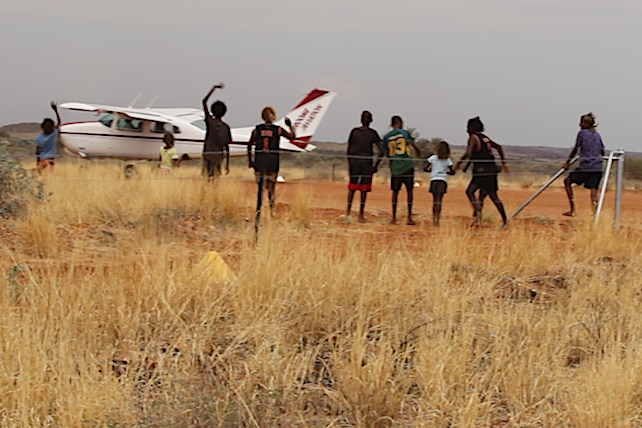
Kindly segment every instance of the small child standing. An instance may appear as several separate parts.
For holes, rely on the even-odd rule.
[[[163,138],[163,142],[166,144],[161,148],[159,153],[160,167],[160,171],[165,174],[169,174],[172,172],[173,168],[179,166],[179,156],[177,151],[174,145],[174,136],[170,131],[165,131]]]
[[[454,175],[453,163],[450,157],[451,153],[449,145],[446,141],[441,141],[436,145],[435,154],[428,157],[424,166],[424,171],[431,172],[430,191],[433,195],[433,225],[439,228],[442,203],[444,194],[447,193],[447,175]]]

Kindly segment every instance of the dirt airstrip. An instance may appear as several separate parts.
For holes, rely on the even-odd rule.
[[[301,185],[308,196],[314,219],[342,223],[345,210],[347,194],[347,185],[343,183],[290,182],[277,184],[277,199],[280,203],[288,205],[296,203],[301,194]],[[525,222],[537,222],[543,224],[574,224],[593,221],[588,190],[581,188],[574,189],[578,216],[573,218],[566,217],[561,214],[568,210],[568,203],[564,188],[554,187],[546,190],[540,195],[513,220],[517,224]],[[451,221],[468,222],[473,212],[465,195],[465,187],[451,184],[444,199],[442,214],[442,225]],[[366,217],[374,223],[386,223],[390,220],[391,210],[391,192],[388,184],[373,184],[373,191],[369,193],[366,208]],[[635,190],[625,190],[623,195],[621,226],[638,226],[642,217],[642,192]],[[425,184],[414,189],[414,211],[420,227],[431,227],[432,196]],[[522,188],[510,187],[500,189],[499,195],[504,203],[509,216],[536,191],[537,187]],[[614,191],[610,190],[606,194],[602,216],[602,222],[606,225],[612,224],[614,217]],[[488,228],[499,224],[499,215],[490,201],[486,199],[484,213]],[[406,204],[405,189],[400,194],[398,213],[401,225],[396,227],[405,228]],[[255,185],[248,181],[245,188],[248,199],[256,190]],[[359,195],[357,191],[353,205],[353,218],[358,213]]]

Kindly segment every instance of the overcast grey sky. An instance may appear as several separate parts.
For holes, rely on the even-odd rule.
[[[211,85],[222,80],[228,86],[214,96],[228,103],[228,123],[233,127],[255,125],[263,105],[272,104],[283,114],[314,86],[339,92],[316,136],[317,141],[344,141],[364,108],[373,111],[376,130],[386,132],[390,115],[399,114],[424,137],[441,137],[455,144],[465,144],[465,123],[469,117],[480,115],[490,136],[504,144],[569,147],[573,144],[580,114],[594,111],[607,147],[641,151],[636,132],[642,113],[642,0],[339,0],[251,0],[108,0],[0,0],[0,51],[3,65],[0,83],[0,124],[35,121],[50,115],[49,100],[126,105],[142,92],[138,106],[144,106],[157,94],[159,107],[197,106]]]

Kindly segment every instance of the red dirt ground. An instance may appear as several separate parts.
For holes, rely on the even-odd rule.
[[[277,201],[286,204],[296,204],[302,188],[311,195],[310,204],[313,209],[313,218],[335,219],[337,222],[345,211],[348,186],[344,183],[333,183],[291,182],[277,184]],[[580,221],[592,221],[589,190],[574,187],[578,216],[574,218],[565,217],[561,214],[569,209],[564,188],[556,187],[547,189],[540,195],[514,219],[516,223],[535,220],[552,223],[570,223]],[[462,220],[471,218],[472,210],[464,192],[464,187],[450,186],[444,200],[444,206],[442,212],[442,224],[454,219]],[[389,219],[391,214],[391,193],[389,185],[375,184],[372,191],[368,196],[366,207],[366,218],[378,222]],[[635,190],[627,190],[623,193],[621,226],[639,226],[642,219],[642,192]],[[500,189],[499,193],[509,216],[536,191],[537,187],[531,188],[510,188]],[[432,196],[428,191],[428,187],[425,185],[414,189],[414,212],[422,224],[431,222]],[[602,217],[605,224],[612,224],[614,217],[614,191],[608,191],[605,199]],[[398,214],[400,222],[405,223],[406,213],[406,199],[405,190],[401,190],[399,202]],[[493,204],[487,198],[485,202],[484,217],[490,217],[499,223],[499,216]],[[359,195],[357,191],[353,203],[352,214],[356,217],[359,204]],[[250,193],[256,192],[253,183],[247,183],[249,187],[246,191]]]

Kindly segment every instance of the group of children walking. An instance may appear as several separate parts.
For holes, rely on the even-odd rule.
[[[392,199],[392,224],[397,224],[397,212],[398,196],[403,184],[407,190],[407,225],[416,224],[412,216],[414,177],[414,161],[411,148],[415,151],[417,159],[422,156],[411,135],[404,129],[401,117],[393,115],[390,125],[392,129],[382,139],[370,126],[374,118],[368,110],[361,114],[361,126],[353,129],[349,135],[347,152],[350,175],[346,216],[350,216],[354,194],[358,189],[361,193],[358,222],[366,222],[365,207],[368,192],[372,191],[372,177],[377,171],[383,157],[388,156],[390,163]],[[480,225],[484,199],[488,196],[501,216],[503,227],[508,220],[503,203],[498,195],[498,175],[501,171],[510,172],[502,146],[484,134],[484,124],[478,116],[468,120],[467,125],[468,140],[465,152],[457,163],[453,164],[450,147],[446,141],[439,141],[434,148],[434,153],[425,160],[423,169],[431,174],[429,191],[433,196],[433,225],[439,227],[444,195],[448,192],[448,175],[454,175],[465,162],[464,173],[472,165],[472,176],[465,193],[473,208],[473,225]],[[591,112],[580,117],[580,130],[573,148],[563,168],[568,170],[571,161],[576,155],[580,154],[580,166],[564,180],[570,207],[563,215],[576,216],[574,200],[571,184],[579,184],[590,190],[594,212],[597,205],[597,190],[602,177],[602,158],[604,154],[604,145],[596,128],[595,118]],[[379,154],[373,166],[373,148],[377,149]],[[500,156],[501,168],[497,163],[493,150]]]
[[[398,197],[402,186],[406,188],[407,200],[407,225],[416,225],[412,213],[413,208],[414,166],[413,149],[417,159],[422,156],[411,134],[403,128],[403,119],[399,116],[393,116],[390,123],[391,129],[381,140],[376,132],[370,126],[374,116],[368,111],[364,111],[361,116],[361,126],[353,129],[349,135],[347,151],[350,175],[346,216],[350,216],[354,194],[358,189],[361,194],[358,222],[367,222],[364,214],[367,194],[372,188],[372,178],[384,156],[388,157],[390,162],[392,199],[392,224],[398,224],[397,213]],[[431,174],[429,191],[433,196],[433,225],[439,226],[444,195],[447,193],[449,175],[454,175],[463,161],[468,160],[465,171],[471,163],[473,176],[466,193],[474,209],[474,216],[479,222],[483,201],[487,195],[494,202],[502,217],[503,224],[507,224],[507,219],[503,205],[497,194],[497,175],[499,171],[496,165],[492,150],[497,150],[505,167],[506,165],[502,147],[483,134],[484,126],[480,119],[477,117],[469,120],[468,127],[469,138],[466,151],[458,163],[454,166],[451,156],[451,150],[447,141],[439,141],[435,146],[434,153],[426,159],[423,170]],[[373,147],[378,150],[379,154],[373,166]]]
[[[354,128],[349,135],[347,153],[350,176],[346,215],[350,217],[354,194],[360,190],[359,222],[366,222],[365,207],[368,192],[372,191],[372,179],[385,155],[390,161],[392,200],[392,223],[397,224],[398,197],[402,187],[406,187],[407,201],[407,225],[416,225],[413,216],[413,198],[415,159],[421,159],[421,154],[411,134],[405,129],[402,117],[395,115],[390,120],[390,129],[381,140],[378,133],[370,127],[374,117],[368,110],[361,113],[361,126]],[[504,206],[498,195],[498,174],[502,171],[509,172],[502,146],[484,134],[484,125],[478,116],[467,121],[468,140],[465,152],[457,163],[453,164],[449,144],[444,140],[435,145],[434,152],[424,162],[424,171],[430,172],[430,192],[433,196],[433,225],[439,226],[444,196],[447,192],[449,175],[454,175],[464,163],[463,172],[472,166],[472,176],[465,193],[472,206],[474,224],[480,224],[484,198],[489,197],[500,214],[503,226],[508,223]],[[287,117],[284,122],[290,131],[272,123],[276,120],[276,113],[273,107],[265,107],[261,114],[263,123],[255,127],[247,145],[248,167],[254,169],[260,197],[264,188],[267,192],[270,208],[274,209],[276,183],[279,169],[280,137],[295,140],[295,130]],[[569,174],[564,183],[570,207],[564,216],[575,216],[576,212],[572,184],[582,185],[589,190],[593,209],[597,207],[598,189],[602,176],[602,159],[604,155],[604,147],[593,113],[580,116],[580,132],[563,168],[568,169],[572,160],[579,154],[579,167]],[[206,130],[203,152],[203,172],[211,181],[221,174],[223,160],[225,160],[225,174],[229,173],[229,144],[233,142],[230,127],[222,120],[228,109],[222,101],[216,101],[208,108],[208,99],[216,89],[223,88],[223,83],[212,87],[202,101]],[[43,132],[36,137],[36,151],[38,158],[38,171],[54,170],[55,146],[60,120],[56,103],[52,102],[51,107],[56,114],[57,125],[49,117],[40,124]],[[164,146],[159,150],[160,170],[168,173],[179,164],[179,156],[174,146],[174,135],[167,130],[163,135]],[[500,156],[501,167],[497,165],[493,150]],[[374,159],[374,150],[379,153]]]

